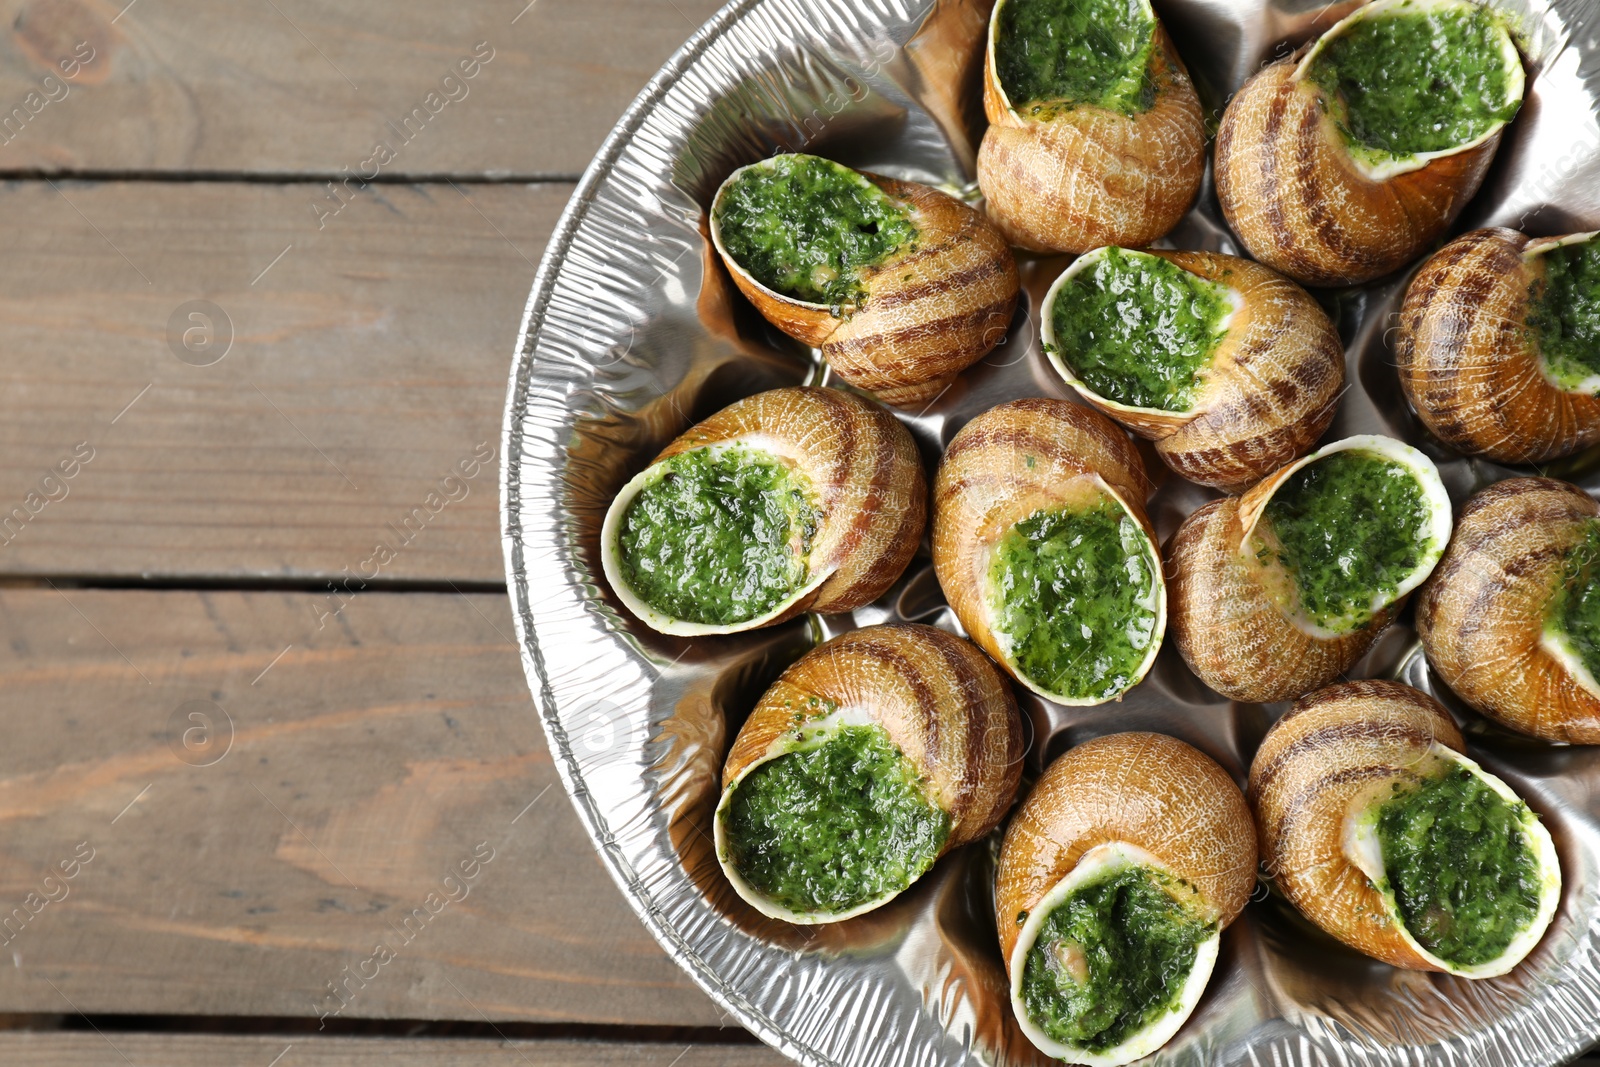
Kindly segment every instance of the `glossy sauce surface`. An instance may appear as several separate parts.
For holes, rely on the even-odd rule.
[[[1600,375],[1600,238],[1586,243],[1567,245],[1543,254],[1544,278],[1534,286],[1529,308],[1529,323],[1548,373],[1562,388],[1575,389],[1587,379]]]
[[[1007,98],[1014,110],[1043,115],[1057,107],[1089,103],[1131,115],[1148,109],[1154,101],[1154,88],[1146,75],[1154,40],[1155,22],[1138,0],[1006,0],[1000,12],[995,43],[995,70]]]

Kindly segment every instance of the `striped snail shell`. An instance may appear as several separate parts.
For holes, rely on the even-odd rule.
[[[1301,698],[1266,734],[1251,766],[1248,790],[1259,832],[1262,864],[1291,903],[1316,925],[1353,948],[1398,967],[1446,972],[1477,979],[1507,973],[1536,945],[1551,920],[1560,895],[1559,864],[1550,834],[1530,813],[1523,829],[1539,874],[1539,907],[1531,922],[1498,957],[1469,967],[1449,963],[1424,947],[1408,929],[1385,872],[1383,851],[1367,828],[1376,808],[1406,785],[1442,772],[1467,771],[1509,802],[1521,803],[1511,789],[1465,756],[1463,739],[1451,716],[1432,698],[1399,682],[1368,680],[1332,685]]]
[[[1591,673],[1548,626],[1552,605],[1560,597],[1573,553],[1589,539],[1600,518],[1600,506],[1577,486],[1544,477],[1501,480],[1478,493],[1463,507],[1450,547],[1418,597],[1417,628],[1434,671],[1469,705],[1510,727],[1548,740],[1591,744],[1600,743],[1600,687]]]
[[[1497,148],[1505,121],[1496,122],[1480,137],[1457,147],[1374,162],[1351,148],[1333,103],[1308,73],[1322,49],[1363,22],[1406,5],[1414,12],[1450,8],[1473,10],[1465,0],[1378,0],[1357,9],[1302,52],[1267,66],[1251,78],[1232,99],[1224,113],[1216,139],[1215,178],[1218,197],[1228,223],[1255,259],[1302,282],[1329,287],[1366,282],[1403,266],[1442,235],[1479,188]],[[1508,99],[1521,101],[1525,75],[1512,38],[1500,31]]]
[[[1154,661],[1166,629],[1166,598],[1155,534],[1143,506],[1152,489],[1135,446],[1112,422],[1092,409],[1061,400],[1030,397],[993,408],[967,423],[950,442],[936,475],[934,491],[933,556],[936,575],[950,605],[972,639],[1029,689],[1060,704],[1089,705],[1116,699],[1141,680]],[[1142,658],[1124,675],[1109,682],[1115,691],[1078,694],[1060,692],[1020,668],[1013,643],[998,621],[1003,606],[994,571],[999,546],[1025,521],[1048,513],[1101,506],[1132,521],[1128,531],[1137,542],[1127,554],[1139,556],[1150,570],[1149,626]]]
[[[1202,111],[1187,70],[1147,0],[1135,0],[1153,23],[1154,42],[1145,75],[1154,88],[1152,105],[1131,115],[1093,104],[1027,107],[1034,102],[1009,100],[997,71],[996,48],[1007,0],[999,0],[990,16],[984,72],[984,108],[990,124],[980,146],[976,170],[990,216],[1010,243],[1033,251],[1081,253],[1108,244],[1142,247],[1167,234],[1181,220],[1196,196],[1204,172],[1206,136]]]
[[[1165,259],[1181,269],[1227,289],[1233,309],[1189,410],[1181,412],[1125,405],[1102,397],[1081,381],[1070,365],[1072,354],[1057,344],[1051,311],[1062,286],[1092,262],[1100,249],[1077,258],[1050,288],[1041,315],[1041,336],[1053,366],[1084,400],[1140,436],[1152,441],[1164,464],[1190,481],[1235,493],[1307,452],[1331,423],[1344,382],[1344,355],[1339,335],[1320,306],[1302,288],[1272,270],[1245,259],[1215,253],[1150,249],[1143,253]]]
[[[823,357],[843,381],[897,407],[929,400],[946,389],[960,372],[982,358],[1006,336],[1021,283],[1007,242],[981,212],[928,186],[864,172],[857,172],[907,209],[917,239],[861,273],[864,296],[857,304],[831,305],[804,301],[768,288],[731,254],[724,243],[721,203],[731,186],[748,171],[775,166],[775,157],[735,170],[718,189],[710,214],[711,240],[739,289],[768,321],[788,335],[821,350]]]
[[[798,924],[837,922],[879,908],[904,889],[898,889],[844,910],[795,910],[763,893],[744,878],[730,840],[729,811],[740,784],[757,769],[848,726],[880,726],[917,774],[927,799],[948,818],[948,832],[937,856],[990,834],[1010,809],[1018,789],[1023,751],[1021,719],[1011,689],[991,662],[967,641],[924,624],[890,624],[849,631],[812,650],[788,668],[760,700],[737,735],[724,767],[714,835],[718,860],[737,893],[765,915]],[[816,808],[806,813],[797,831],[828,821],[834,807],[819,797]]]
[[[1241,913],[1256,883],[1257,847],[1254,820],[1239,788],[1223,768],[1193,747],[1162,734],[1131,732],[1100,737],[1072,749],[1049,766],[1009,823],[998,862],[995,891],[997,928],[1011,986],[1013,1011],[1028,1039],[1045,1053],[1073,1063],[1123,1064],[1155,1051],[1183,1025],[1203,992],[1216,959],[1221,931]],[[1196,919],[1213,927],[1198,947],[1192,968],[1170,1012],[1116,1046],[1094,1054],[1050,1038],[1030,1017],[1021,996],[1025,965],[1053,908],[1075,888],[1125,864],[1145,866],[1170,876],[1169,891]]]
[[[792,387],[768,391],[740,400],[686,431],[620,490],[606,514],[601,535],[601,558],[607,582],[628,610],[657,632],[683,636],[730,633],[772,625],[806,612],[832,613],[853,610],[878,598],[900,577],[918,547],[926,517],[926,481],[917,447],[908,430],[882,406],[856,395],[830,388]],[[628,559],[623,542],[631,520],[630,507],[641,493],[672,473],[672,459],[704,450],[707,456],[742,450],[735,454],[760,457],[787,473],[808,495],[814,508],[809,548],[789,546],[797,566],[795,587],[765,610],[739,621],[717,622],[688,619],[648,602],[629,578],[630,568],[651,563]],[[679,544],[699,544],[707,531],[698,529],[694,538],[670,537]]]
[[[1543,278],[1546,255],[1554,249],[1594,240],[1596,232],[1537,239],[1504,228],[1474,230],[1454,240],[1426,260],[1406,291],[1395,347],[1401,385],[1422,422],[1433,434],[1458,451],[1513,464],[1534,463],[1565,456],[1600,441],[1600,400],[1594,387],[1563,388],[1548,375],[1530,319],[1530,303]]]

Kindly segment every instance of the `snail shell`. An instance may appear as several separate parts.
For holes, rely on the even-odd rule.
[[[980,146],[976,170],[990,216],[1010,243],[1033,251],[1081,253],[1108,244],[1142,247],[1167,234],[1179,222],[1195,198],[1204,172],[1205,121],[1191,79],[1163,26],[1157,20],[1147,75],[1156,88],[1151,108],[1131,116],[1104,107],[1080,104],[1043,118],[1019,113],[1002,88],[996,69],[995,51],[1003,0],[991,13],[984,71],[984,108],[990,124]]]
[[[996,633],[989,595],[989,574],[995,546],[1012,527],[1038,511],[1108,496],[1144,530],[1154,567],[1155,624],[1148,651],[1141,665],[1115,699],[1142,679],[1154,661],[1166,628],[1166,598],[1155,534],[1143,506],[1152,489],[1135,446],[1112,422],[1092,409],[1057,399],[1028,398],[995,407],[973,419],[951,440],[936,475],[934,490],[933,559],[936,575],[949,603],[972,639],[1027,688],[1055,702],[1078,705],[1097,704],[1111,698],[1079,698],[1052,693],[1019,671],[1003,639]]]
[[[1406,291],[1395,348],[1401,385],[1422,422],[1440,439],[1461,453],[1485,455],[1501,463],[1534,463],[1565,456],[1600,441],[1600,398],[1589,392],[1563,389],[1547,376],[1534,335],[1528,324],[1531,292],[1543,276],[1543,255],[1557,247],[1594,240],[1595,232],[1534,240],[1509,229],[1475,229],[1451,242],[1426,261]]]
[[[1344,350],[1334,326],[1318,304],[1297,285],[1273,271],[1242,258],[1206,252],[1181,252],[1146,250],[1195,275],[1229,289],[1234,310],[1189,412],[1127,406],[1104,398],[1078,379],[1056,343],[1051,312],[1059,287],[1094,260],[1097,250],[1079,258],[1057,279],[1044,300],[1040,331],[1052,365],[1085,401],[1144,438],[1152,440],[1162,461],[1186,480],[1232,492],[1241,490],[1305,453],[1330,426],[1344,382]]]
[[[1236,93],[1223,115],[1216,142],[1215,177],[1218,198],[1229,225],[1255,259],[1304,283],[1331,286],[1364,282],[1396,270],[1440,237],[1479,188],[1499,143],[1504,121],[1468,145],[1374,165],[1352,154],[1323,91],[1306,75],[1320,48],[1361,21],[1404,3],[1423,7],[1467,6],[1454,0],[1379,0],[1361,7],[1328,30],[1312,47],[1260,70]],[[1521,100],[1525,75],[1509,34],[1504,35],[1508,92]]]
[[[770,899],[747,883],[730,862],[723,816],[739,783],[755,768],[794,749],[797,726],[878,724],[921,774],[932,801],[950,817],[950,830],[940,855],[988,835],[1011,808],[1019,785],[1023,748],[1021,718],[1009,686],[990,661],[969,642],[933,627],[915,624],[877,625],[847,632],[815,648],[789,667],[763,696],[736,737],[722,772],[723,793],[714,823],[715,850],[725,873],[739,895],[767,916],[802,925],[841,921],[880,907],[895,893],[840,913],[797,913]]]
[[[1234,700],[1264,703],[1294,698],[1331,681],[1355,664],[1394,619],[1409,592],[1427,578],[1450,536],[1450,503],[1434,466],[1418,451],[1390,438],[1360,435],[1335,442],[1275,473],[1241,496],[1223,498],[1198,509],[1179,527],[1168,548],[1173,633],[1186,664],[1212,689]],[[1433,516],[1429,534],[1431,546],[1407,580],[1400,583],[1389,604],[1358,629],[1331,635],[1275,598],[1251,548],[1253,532],[1274,492],[1302,467],[1328,455],[1350,449],[1370,452],[1407,467],[1417,478]]]
[[[1263,865],[1292,904],[1323,930],[1359,951],[1398,967],[1439,971],[1475,978],[1506,974],[1537,944],[1552,917],[1560,895],[1559,865],[1549,833],[1536,819],[1525,829],[1543,876],[1541,906],[1531,926],[1513,941],[1502,957],[1470,968],[1449,964],[1420,945],[1406,928],[1384,883],[1381,850],[1361,842],[1357,827],[1376,804],[1390,797],[1394,783],[1412,781],[1428,769],[1450,763],[1468,769],[1508,800],[1518,799],[1506,785],[1463,755],[1464,741],[1453,719],[1432,697],[1394,681],[1368,680],[1330,686],[1303,697],[1267,732],[1250,769],[1249,796],[1256,815]]]
[[[806,612],[846,612],[876,600],[899,578],[917,549],[926,519],[926,483],[919,453],[910,433],[889,411],[867,399],[831,388],[792,387],[768,391],[740,400],[686,431],[622,488],[608,510],[601,533],[601,561],[609,585],[629,611],[657,632],[682,636],[730,633],[772,625]],[[769,453],[808,478],[817,495],[821,516],[809,553],[806,583],[766,613],[743,623],[715,625],[672,618],[650,606],[628,585],[621,557],[620,534],[629,503],[652,478],[658,464],[682,452],[736,442]]]
[[[1214,761],[1187,744],[1162,734],[1134,732],[1103,736],[1072,749],[1049,766],[1008,825],[996,873],[996,922],[1011,985],[1013,1011],[1027,1038],[1047,1054],[1078,1063],[1122,1064],[1155,1051],[1182,1026],[1203,991],[1216,958],[1220,932],[1242,911],[1256,883],[1257,842],[1251,813],[1235,781]],[[1020,995],[1024,965],[1051,907],[1095,869],[1127,861],[1154,866],[1190,884],[1197,891],[1190,901],[1197,918],[1217,925],[1216,933],[1200,945],[1194,968],[1174,1010],[1149,1028],[1097,1057],[1054,1041],[1029,1020]]]
[[[820,350],[824,358],[842,380],[896,406],[929,400],[946,389],[960,372],[983,357],[1006,336],[1021,285],[1015,262],[1006,241],[980,212],[928,186],[859,171],[888,195],[905,203],[919,234],[915,249],[901,249],[861,274],[865,297],[860,305],[831,306],[798,300],[764,286],[727,251],[722,241],[720,203],[725,192],[746,170],[772,166],[770,158],[734,171],[718,189],[710,216],[711,239],[738,288],[768,321],[785,333]]]
[[[1463,508],[1449,549],[1418,597],[1417,627],[1429,660],[1442,679],[1470,705],[1510,727],[1549,740],[1589,744],[1600,743],[1600,688],[1587,670],[1561,645],[1545,635],[1545,617],[1561,585],[1569,551],[1584,541],[1600,513],[1600,506],[1578,487],[1548,478],[1520,478],[1499,482],[1477,493]]]

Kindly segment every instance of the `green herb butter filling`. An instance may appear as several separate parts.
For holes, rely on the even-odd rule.
[[[918,234],[907,204],[890,196],[860,174],[832,161],[803,153],[777,156],[766,165],[748,167],[725,189],[717,204],[720,243],[730,256],[766,288],[800,301],[827,305],[858,304],[864,299],[863,273],[905,246],[913,246]]]
[[[1589,521],[1583,539],[1568,553],[1558,586],[1549,604],[1545,627],[1565,638],[1565,643],[1594,679],[1600,679],[1600,574],[1596,571],[1600,560],[1600,521]]]
[[[775,456],[740,444],[722,448],[702,448],[680,453],[661,462],[659,475],[642,487],[625,509],[618,536],[622,574],[631,591],[650,607],[672,618],[709,625],[732,625],[766,615],[807,582],[809,552],[822,515],[808,478]]]
[[[1540,257],[1545,267],[1543,278],[1535,284],[1530,296],[1528,321],[1548,374],[1562,389],[1598,392],[1588,381],[1600,375],[1600,239],[1554,248]]]
[[[843,726],[812,747],[801,747],[757,766],[737,784],[723,814],[727,861],[757,892],[794,913],[840,913],[906,889],[935,862],[950,832],[950,817],[931,802],[916,769],[879,725]]]
[[[1424,948],[1446,962],[1465,968],[1500,958],[1514,938],[1529,927],[1538,913],[1541,899],[1540,871],[1523,826],[1532,816],[1523,801],[1510,802],[1465,768],[1453,767],[1409,790],[1396,783],[1396,796],[1382,804],[1376,824],[1387,879],[1406,929]]]
[[[1205,372],[1226,332],[1224,324],[1233,306],[1226,290],[1162,258],[1112,247],[1058,286],[1049,312],[1054,338],[1050,349],[1091,391],[1108,400],[1127,406],[1181,412],[1190,410]]]
[[[1113,500],[1106,498],[1087,508],[1041,509],[1015,525],[996,543],[989,568],[992,628],[1001,637],[1017,672],[1046,692],[1071,699],[1110,700],[1134,684],[1155,640],[1158,570],[1144,529]]]
[[[1416,154],[1448,150],[1471,143],[1516,114],[1521,102],[1507,70],[1506,29],[1486,7],[1473,5],[1424,11],[1405,3],[1392,11],[1361,19],[1322,47],[1306,71],[1311,81],[1342,104],[1333,109],[1348,140],[1382,157],[1405,158]]]
[[[1042,920],[1036,941],[1027,953],[1021,985],[1022,1001],[1030,1020],[1053,1040],[1092,1052],[1101,1052],[1121,1044],[1177,1007],[1180,992],[1193,969],[1199,945],[1212,935],[1214,926],[1199,921],[1165,889],[1167,877],[1147,867],[1127,866],[1106,877],[1075,888]]]
[[[1364,625],[1395,596],[1400,585],[1412,576],[1432,547],[1431,512],[1422,485],[1408,467],[1364,450],[1350,449],[1327,455],[1300,468],[1281,484],[1265,507],[1253,541],[1258,559],[1265,563],[1277,559],[1291,577],[1300,612],[1314,624],[1334,633],[1350,632]]]
[[[1099,106],[1130,115],[1148,110],[1154,102],[1154,87],[1146,73],[1154,46],[1155,22],[1143,0],[1003,0],[994,44],[995,72],[1013,110],[1038,114],[1082,104]]]

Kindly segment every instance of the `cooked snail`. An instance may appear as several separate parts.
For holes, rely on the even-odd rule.
[[[1019,289],[1019,276],[1007,243],[980,212],[927,186],[859,172],[816,156],[787,153],[735,170],[717,191],[710,215],[711,239],[739,288],[765,318],[787,334],[817,348],[842,380],[897,406],[929,399],[946,389],[960,371],[982,358],[1006,336]]]
[[[1193,203],[1204,172],[1204,117],[1187,71],[1146,0],[998,0],[990,17],[984,73],[984,106],[990,124],[980,146],[976,170],[990,216],[1011,243],[1031,250],[1081,253],[1109,243],[1141,247],[1168,233]]]
[[[1266,735],[1250,769],[1249,791],[1257,820],[1263,864],[1291,903],[1321,928],[1348,945],[1395,966],[1481,978],[1508,973],[1536,946],[1552,918],[1560,896],[1560,868],[1551,837],[1534,813],[1510,788],[1463,755],[1463,740],[1452,718],[1429,696],[1393,681],[1358,681],[1325,688],[1301,698]]]
[[[1422,422],[1439,438],[1462,453],[1484,455],[1503,463],[1535,463],[1564,456],[1600,441],[1600,287],[1600,246],[1594,232],[1534,240],[1509,229],[1480,229],[1453,240],[1425,262],[1406,292],[1395,348],[1401,385]]]
[[[1231,491],[1242,489],[1305,453],[1330,425],[1344,381],[1344,356],[1338,334],[1319,305],[1294,283],[1252,261],[1208,252],[1135,251],[1112,246],[1078,257],[1052,286],[1044,300],[1040,329],[1045,350],[1057,371],[1086,401],[1137,434],[1153,441],[1162,461],[1187,480]]]
[[[1267,478],[1241,496],[1221,499],[1197,510],[1180,526],[1169,547],[1173,625],[1179,650],[1192,670],[1215,691],[1236,700],[1263,702],[1291,699],[1329,682],[1352,666],[1391,622],[1408,593],[1428,577],[1450,537],[1451,506],[1434,465],[1419,451],[1388,437],[1356,436],[1328,445]]]
[[[1167,1042],[1195,1009],[1216,961],[1221,931],[1242,911],[1256,883],[1257,850],[1252,816],[1237,785],[1218,764],[1185,743],[1153,733],[1121,733],[1084,743],[1053,762],[1014,816],[1005,835],[996,876],[997,927],[1010,981],[1012,1009],[1028,1040],[1048,1055],[1079,1064],[1121,1065],[1149,1054]]]
[[[1116,699],[1142,679],[1158,653],[1165,629],[1165,594],[1159,552],[1143,505],[1151,487],[1133,442],[1103,415],[1067,401],[1038,398],[1003,404],[973,419],[951,440],[934,481],[933,561],[938,580],[953,610],[973,639],[1031,691],[1063,704],[1088,705]]]
[[[907,566],[919,543],[926,515],[926,482],[915,442],[902,424],[879,404],[832,388],[792,387],[764,392],[734,403],[681,435],[618,493],[605,517],[601,535],[601,563],[610,586],[629,611],[658,632],[686,636],[728,633],[774,624],[804,612],[842,612],[870,603],[890,587]]]
[[[1402,266],[1442,235],[1480,186],[1505,127],[1520,107],[1525,82],[1521,60],[1504,23],[1485,6],[1460,0],[1375,0],[1333,26],[1307,50],[1266,67],[1243,86],[1226,108],[1216,140],[1215,175],[1218,197],[1229,224],[1254,258],[1296,279],[1318,286],[1367,282]]]
[[[723,771],[723,792],[713,827],[718,860],[737,893],[765,915],[799,924],[835,922],[878,908],[908,887],[944,853],[989,834],[1010,809],[1017,789],[1023,753],[1020,716],[1008,685],[989,660],[968,642],[930,626],[881,625],[850,631],[817,647],[788,668],[762,698],[736,737]]]
[[[1550,740],[1591,744],[1600,743],[1600,573],[1600,506],[1580,488],[1554,479],[1522,478],[1498,482],[1475,495],[1463,508],[1450,547],[1418,597],[1417,627],[1432,667],[1453,690],[1475,708],[1512,728]]]

